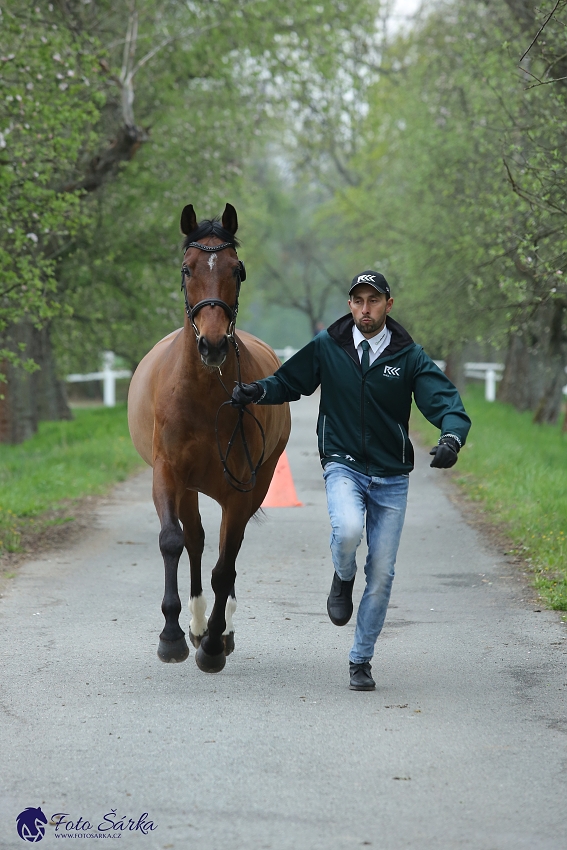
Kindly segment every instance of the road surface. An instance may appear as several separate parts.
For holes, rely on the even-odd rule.
[[[92,532],[78,545],[25,564],[0,601],[2,667],[0,745],[1,759],[0,848],[25,847],[16,831],[16,817],[27,807],[38,807],[61,825],[47,825],[41,848],[53,847],[63,833],[72,842],[103,833],[111,846],[213,850],[348,850],[364,846],[392,850],[557,850],[566,847],[567,755],[567,629],[555,612],[536,611],[503,551],[494,551],[461,517],[425,453],[419,451],[389,614],[372,666],[378,690],[365,694],[348,690],[348,656],[354,625],[338,629],[327,620],[325,603],[332,576],[324,492],[314,434],[316,398],[296,403],[289,457],[302,509],[268,509],[265,521],[250,523],[237,566],[236,650],[220,675],[202,674],[191,656],[184,664],[164,665],[156,657],[163,581],[149,470],[120,485],[96,512]],[[214,563],[219,510],[203,499],[207,573]],[[184,606],[182,625],[187,630],[188,567],[185,559],[179,580]]]

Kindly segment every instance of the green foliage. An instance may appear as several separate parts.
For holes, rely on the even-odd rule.
[[[351,63],[364,32],[373,33],[374,3],[349,1],[336,4],[287,3],[284,15],[280,4],[267,0],[237,4],[228,1],[191,3],[189,15],[186,3],[172,1],[161,5],[151,1],[137,3],[135,17],[137,40],[132,42],[133,60],[125,65],[122,34],[130,32],[134,14],[123,6],[113,8],[101,2],[74,5],[74,28],[95,32],[105,47],[107,101],[98,127],[115,133],[124,117],[120,103],[127,92],[126,78],[130,72],[135,123],[148,129],[148,137],[134,158],[83,204],[95,226],[79,235],[61,261],[57,276],[68,312],[53,326],[58,360],[63,371],[90,370],[101,349],[113,349],[134,365],[154,342],[184,321],[179,285],[180,248],[179,217],[185,203],[194,203],[199,219],[220,213],[227,199],[237,204],[243,225],[243,259],[248,260],[248,245],[257,244],[246,219],[256,221],[254,201],[261,195],[256,184],[256,155],[264,157],[262,146],[287,124],[292,111],[299,125],[314,107],[314,91],[332,87],[346,64]],[[251,247],[251,272],[243,299],[263,287],[267,269],[255,275],[257,252]],[[329,105],[335,95],[324,92]]]
[[[133,471],[144,465],[131,443],[128,431],[125,404],[114,408],[76,409],[74,421],[40,423],[38,434],[20,446],[0,445],[0,550],[14,551],[18,548],[21,532],[32,524],[40,522],[42,513],[63,508],[72,500],[86,495],[103,493],[113,484],[124,479]]]
[[[502,346],[510,330],[532,326],[539,307],[566,298],[563,271],[567,233],[563,217],[567,124],[558,89],[526,90],[526,76],[517,66],[524,35],[504,1],[487,6],[456,1],[431,12],[408,36],[395,40],[383,54],[383,73],[373,90],[357,153],[348,162],[349,178],[336,192],[331,214],[341,216],[348,226],[352,242],[391,278],[397,314],[432,352],[443,357],[475,336]]]
[[[0,60],[2,68],[0,89],[0,357],[15,362],[25,357],[24,353],[1,347],[2,333],[10,325],[24,318],[40,325],[64,308],[57,292],[56,271],[56,254],[88,221],[77,192],[66,191],[65,185],[77,164],[94,142],[92,128],[98,119],[104,99],[97,87],[96,44],[88,37],[79,37],[55,23],[55,16],[44,4],[35,8],[16,2],[6,2],[1,11]]]
[[[565,464],[567,434],[550,425],[534,425],[528,412],[521,414],[509,405],[484,400],[481,386],[470,386],[463,399],[473,424],[468,441],[462,450],[453,476],[468,497],[479,504],[487,520],[512,540],[519,555],[529,563],[533,571],[535,584],[542,596],[553,609],[567,610],[567,470]],[[417,412],[412,419],[412,425],[426,442],[437,442],[438,434]]]

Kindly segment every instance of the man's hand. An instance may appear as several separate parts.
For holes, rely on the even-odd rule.
[[[256,382],[249,384],[236,385],[233,391],[231,400],[232,406],[244,406],[258,401],[263,396],[264,391],[260,384]]]
[[[440,468],[450,468],[456,464],[460,447],[459,443],[453,438],[449,436],[445,436],[440,439],[439,445],[433,447],[429,454],[434,456],[429,467]]]

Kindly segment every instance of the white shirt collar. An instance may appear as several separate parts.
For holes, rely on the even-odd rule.
[[[372,350],[375,352],[382,346],[388,332],[388,328],[385,324],[381,332],[372,337],[367,340],[370,345]],[[357,327],[356,325],[353,325],[353,339],[355,347],[358,348],[362,341],[366,338]]]

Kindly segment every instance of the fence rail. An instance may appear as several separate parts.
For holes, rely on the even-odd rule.
[[[116,403],[116,380],[131,377],[132,371],[125,369],[114,369],[115,357],[113,352],[108,351],[103,353],[103,371],[83,374],[71,374],[66,377],[66,381],[70,383],[99,380],[103,381],[103,404],[108,407],[114,407]],[[485,400],[492,402],[496,400],[496,383],[502,379],[505,364],[494,362],[465,362],[464,367],[464,374],[466,378],[485,380]],[[275,349],[276,354],[283,363],[300,350],[289,346]],[[434,361],[443,372],[446,366],[445,360]],[[563,389],[563,394],[567,396],[567,384]]]
[[[122,378],[129,378],[132,374],[131,370],[121,369],[114,369],[115,357],[113,352],[108,351],[103,353],[103,367],[102,371],[83,374],[74,373],[66,376],[66,382],[73,383],[100,380],[103,382],[103,402],[105,407],[114,407],[116,404],[116,380]]]

